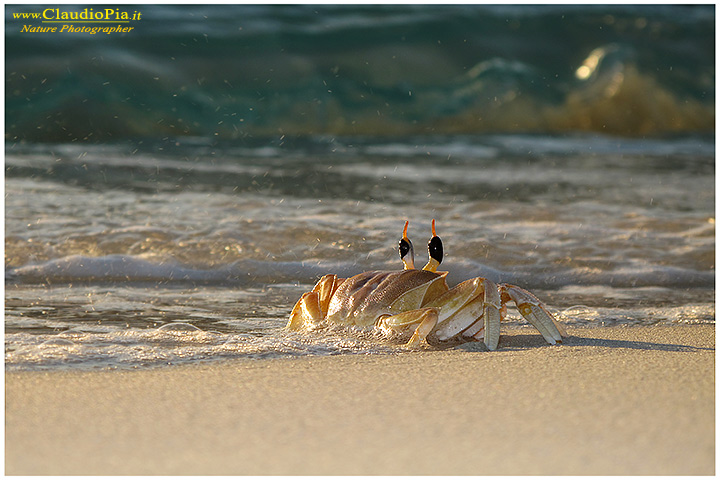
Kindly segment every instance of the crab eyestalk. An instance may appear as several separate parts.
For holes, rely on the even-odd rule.
[[[414,261],[414,251],[412,243],[407,236],[407,231],[409,223],[410,222],[406,221],[403,231],[403,235],[399,243],[399,253],[404,266],[404,270],[415,270]]]
[[[433,218],[432,223],[432,237],[428,243],[428,247],[429,259],[427,264],[423,268],[423,270],[434,272],[436,271],[443,259],[443,247],[441,239],[436,235],[435,226],[435,221]]]

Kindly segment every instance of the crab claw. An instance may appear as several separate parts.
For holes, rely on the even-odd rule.
[[[531,293],[519,287],[507,284],[504,284],[499,287],[504,299],[505,297],[513,300],[522,316],[538,330],[549,344],[561,343],[564,336],[567,336],[565,329],[548,311],[544,305]]]

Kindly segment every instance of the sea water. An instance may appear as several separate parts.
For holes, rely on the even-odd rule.
[[[222,359],[311,355],[396,353],[403,349],[372,331],[287,332],[283,328],[294,302],[325,272],[348,276],[368,270],[401,268],[396,249],[406,219],[420,265],[432,218],[444,243],[449,285],[477,276],[517,284],[536,293],[561,322],[574,327],[694,324],[715,322],[714,68],[713,58],[714,8],[570,7],[355,7],[321,6],[190,7],[148,6],[136,35],[30,37],[13,33],[19,23],[6,10],[5,287],[5,360],[7,369],[130,368]],[[504,329],[527,328],[517,311],[510,308]]]

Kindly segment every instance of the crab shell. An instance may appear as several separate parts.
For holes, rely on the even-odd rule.
[[[287,329],[313,329],[322,324],[354,325],[360,327],[378,326],[384,330],[399,333],[415,329],[407,345],[416,346],[429,339],[432,343],[453,339],[468,341],[482,339],[490,350],[497,348],[500,334],[500,323],[506,312],[506,301],[514,300],[521,314],[537,328],[549,344],[560,342],[565,332],[540,301],[529,292],[511,285],[499,285],[480,277],[468,280],[449,290],[445,278],[448,273],[412,269],[399,271],[374,271],[362,273],[347,279],[341,279],[334,275],[326,275],[320,279],[313,289],[301,297],[292,310]]]

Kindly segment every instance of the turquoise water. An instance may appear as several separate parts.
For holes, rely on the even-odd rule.
[[[131,368],[221,359],[310,355],[395,353],[401,350],[374,332],[293,333],[282,330],[294,301],[326,272],[347,276],[367,270],[400,268],[396,247],[406,219],[421,264],[433,217],[444,243],[450,285],[475,276],[518,284],[534,291],[565,324],[580,327],[715,323],[714,7],[410,7],[266,6],[146,7],[135,32],[120,36],[71,34],[60,36],[19,35],[13,13],[30,7],[6,8],[5,289],[6,369]],[[512,308],[505,329],[526,324]]]
[[[6,139],[10,141],[101,142],[143,137],[154,139],[172,136],[253,140],[259,135],[406,135],[589,131],[625,135],[714,132],[715,6],[693,6],[530,6],[419,6],[255,5],[161,6],[123,7],[143,14],[126,34],[22,34],[22,25],[37,23],[13,18],[13,13],[40,12],[39,6],[7,6],[6,11]]]

